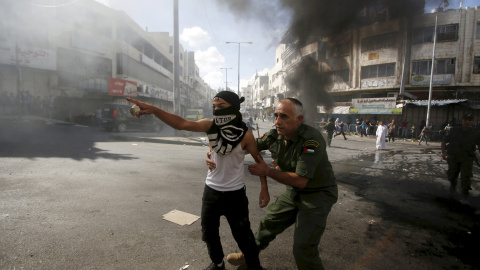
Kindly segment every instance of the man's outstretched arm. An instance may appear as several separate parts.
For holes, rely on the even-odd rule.
[[[143,115],[155,114],[154,115],[166,124],[177,130],[186,130],[196,132],[207,132],[211,125],[212,125],[213,121],[209,119],[202,119],[197,121],[193,121],[187,120],[181,117],[174,114],[169,113],[157,107],[150,104],[146,103],[130,98],[125,98],[130,102],[131,102],[140,107],[140,111],[137,112],[135,116],[140,117]]]

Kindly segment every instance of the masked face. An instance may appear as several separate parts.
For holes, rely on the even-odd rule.
[[[217,126],[222,126],[233,121],[233,120],[237,118],[238,111],[232,106],[221,109],[213,110],[214,120]]]
[[[214,118],[214,124],[207,133],[212,148],[216,153],[226,154],[230,153],[242,140],[247,130],[245,123],[242,122],[242,117],[238,109],[221,98],[214,98],[212,107]]]
[[[217,97],[215,97],[212,102],[212,108],[215,112],[215,110],[223,109],[229,107],[233,106],[232,105],[226,101],[221,98]]]

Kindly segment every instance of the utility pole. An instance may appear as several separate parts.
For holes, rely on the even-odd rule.
[[[243,43],[251,44],[254,42],[226,42],[226,44],[230,44],[234,43],[238,44],[238,84],[237,93],[239,96],[240,92],[240,44]]]
[[[227,75],[228,73],[228,69],[233,69],[231,68],[219,68],[221,69],[225,69],[226,76],[225,85],[226,83],[225,90],[228,91],[228,79]]]
[[[173,106],[174,114],[179,115],[180,115],[180,105],[179,76],[179,70],[180,72],[179,63],[179,33],[178,4],[178,0],[174,0],[174,50],[173,48],[174,56],[174,73],[173,96]]]

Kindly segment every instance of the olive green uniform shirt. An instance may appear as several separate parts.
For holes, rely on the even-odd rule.
[[[320,131],[312,127],[301,123],[290,140],[286,141],[284,137],[278,134],[276,129],[271,130],[256,140],[259,151],[264,150],[269,150],[276,163],[282,171],[295,173],[300,176],[310,179],[304,189],[295,187],[287,186],[288,189],[299,195],[299,199],[306,208],[315,208],[333,204],[337,201],[338,195],[338,190],[332,166],[330,164],[326,150],[326,143]]]

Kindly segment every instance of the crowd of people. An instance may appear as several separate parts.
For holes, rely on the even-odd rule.
[[[435,131],[433,124],[426,125],[423,120],[418,130],[415,124],[408,125],[408,121],[405,119],[401,119],[398,123],[395,119],[388,122],[382,120],[378,120],[374,117],[368,120],[357,119],[355,124],[345,126],[344,122],[338,118],[335,120],[332,118],[327,119],[327,123],[319,127],[327,132],[327,146],[331,147],[332,139],[341,134],[346,141],[345,131],[349,134],[354,134],[356,136],[376,138],[376,143],[375,145],[377,150],[386,150],[386,143],[394,143],[396,139],[401,139],[416,142],[421,146],[423,142],[428,146],[428,142],[432,140],[443,141],[452,131],[455,127],[459,127],[462,124],[456,124],[455,120],[443,124],[439,130]],[[480,130],[480,123],[478,123],[475,129]],[[356,132],[347,132],[353,130]]]
[[[426,121],[421,121],[419,128],[414,124],[409,125],[408,119],[401,119],[398,122],[394,119],[390,121],[379,120],[375,117],[365,120],[362,118],[356,120],[355,124],[346,124],[338,118],[336,120],[328,119],[324,126],[322,124],[323,129],[333,129],[333,139],[338,135],[353,134],[356,136],[365,137],[377,137],[378,135],[377,130],[380,125],[380,122],[387,127],[385,138],[388,143],[393,142],[397,139],[405,140],[422,141],[428,142],[428,140],[432,140],[441,141],[455,125],[458,125],[455,120],[443,123],[437,131],[432,122],[426,125]],[[329,120],[333,121],[331,125],[329,125]],[[480,128],[480,121],[477,127]]]
[[[5,91],[0,91],[0,99],[1,111],[2,115],[6,116],[31,115],[35,115],[44,117],[49,118],[53,118],[54,98],[51,96],[34,96],[27,90],[23,91],[20,91],[14,95],[12,92],[5,93]]]

